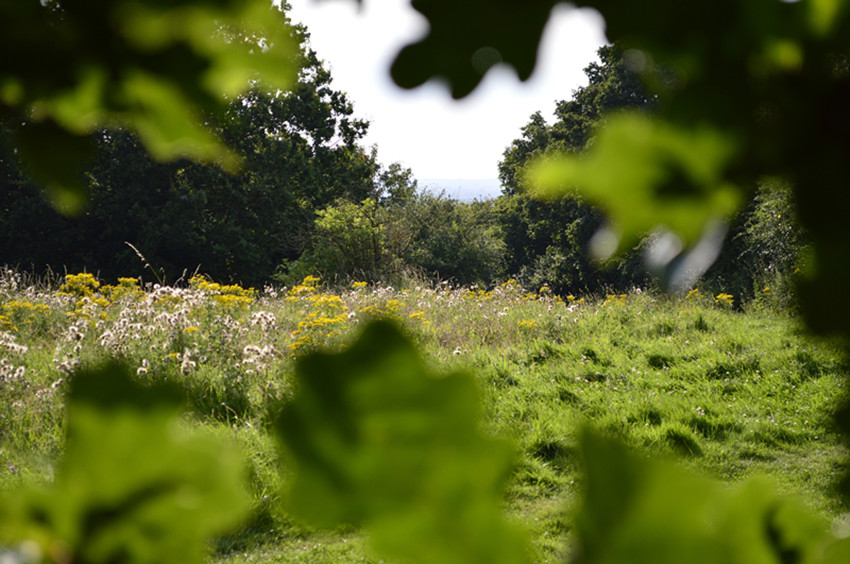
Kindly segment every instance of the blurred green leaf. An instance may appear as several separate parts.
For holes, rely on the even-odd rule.
[[[158,80],[155,76],[140,72],[130,74],[126,82],[125,98],[137,108],[133,118],[133,126],[153,157],[163,161],[179,156],[201,161],[217,161],[226,170],[235,170],[238,165],[238,158],[234,152],[222,144],[215,134],[201,123],[191,102],[183,97],[178,89]]]
[[[70,384],[66,446],[51,485],[11,493],[0,505],[0,543],[37,552],[44,561],[87,563],[106,562],[188,563],[204,561],[207,537],[237,525],[247,508],[247,498],[241,486],[242,461],[234,447],[190,433],[180,418],[181,391],[167,386],[141,386],[132,382],[124,366],[112,365],[78,374]]]
[[[823,564],[842,564],[850,561],[850,538],[844,538],[830,545],[825,549],[824,554]]]
[[[38,130],[45,124],[64,131],[44,147],[26,154],[34,178],[45,186],[49,196],[64,213],[80,212],[85,198],[76,175],[85,164],[77,150],[78,139],[101,128],[124,128],[138,131],[148,150],[159,160],[186,158],[217,164],[232,172],[239,164],[233,153],[212,130],[208,120],[218,112],[223,112],[230,98],[260,86],[272,92],[291,88],[300,69],[299,40],[283,12],[266,0],[91,0],[75,2],[4,2],[0,7],[0,46],[5,53],[27,55],[6,57],[0,67],[0,121],[21,132],[19,137],[44,137]]]
[[[476,385],[467,374],[433,377],[423,367],[412,345],[390,323],[380,322],[369,326],[349,351],[339,354],[314,354],[302,360],[297,367],[297,396],[280,417],[278,429],[294,469],[288,505],[295,515],[317,525],[330,526],[341,523],[365,525],[378,549],[411,562],[456,563],[510,563],[526,561],[524,537],[505,522],[501,509],[502,486],[510,471],[512,451],[508,444],[483,436],[478,427],[479,409]]]
[[[840,16],[842,11],[846,12],[848,5],[845,0],[812,0],[808,3],[807,10],[808,22],[813,30],[820,36],[825,36],[834,30],[837,24],[840,20]]]
[[[422,40],[404,47],[398,55],[391,68],[392,77],[399,86],[411,88],[421,85],[434,76],[448,81],[453,98],[464,98],[479,84],[487,70],[496,63],[503,62],[513,66],[522,81],[530,77],[536,63],[538,43],[550,13],[559,0],[547,0],[527,2],[499,2],[495,8],[491,0],[469,0],[462,2],[447,0],[412,0],[413,7],[427,18],[430,25],[429,34]]]
[[[739,190],[724,180],[724,173],[735,150],[734,140],[710,127],[682,128],[644,114],[623,112],[610,117],[606,125],[592,141],[586,153],[549,156],[530,165],[527,172],[528,182],[542,197],[556,197],[578,191],[588,200],[602,206],[608,213],[614,229],[621,237],[620,248],[631,245],[656,226],[664,226],[676,232],[689,243],[696,242],[709,219],[728,216],[736,211],[741,202]]]
[[[582,438],[582,449],[587,477],[585,499],[576,519],[579,549],[573,561],[585,564],[617,563],[678,564],[685,562],[693,564],[749,564],[785,562],[838,562],[837,557],[846,554],[846,541],[835,542],[827,532],[829,526],[795,499],[780,497],[774,485],[764,479],[752,479],[740,484],[729,486],[687,473],[670,463],[649,460],[627,450],[623,445],[586,430]]]
[[[259,80],[271,91],[288,89],[293,85],[297,69],[296,56],[298,46],[291,29],[281,13],[270,7],[270,3],[260,0],[244,2],[202,2],[197,1],[167,2],[163,5],[139,2],[125,3],[117,13],[121,28],[130,43],[143,52],[163,51],[181,44],[188,44],[193,51],[208,60],[208,67],[200,73],[199,83],[213,96],[222,94],[232,97],[246,91],[252,82]]]

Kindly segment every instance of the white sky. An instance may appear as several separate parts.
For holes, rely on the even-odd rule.
[[[354,104],[355,115],[371,121],[370,132],[365,141],[366,146],[377,143],[380,161],[386,164],[397,161],[410,168],[417,179],[495,179],[498,174],[497,166],[503,152],[536,110],[550,120],[556,101],[570,98],[574,89],[587,83],[582,69],[595,58],[596,49],[605,42],[602,17],[592,10],[578,10],[562,5],[556,9],[545,31],[537,68],[529,81],[521,83],[511,67],[493,68],[473,93],[462,101],[453,101],[445,85],[432,81],[410,92],[396,87],[388,75],[391,62],[400,47],[426,34],[427,21],[411,7],[408,0],[365,0],[359,9],[354,0],[290,0],[292,21],[304,23],[312,35],[312,46],[330,68],[335,88],[347,92]]]

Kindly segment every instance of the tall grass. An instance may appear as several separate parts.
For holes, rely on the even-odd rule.
[[[130,278],[109,286],[89,275],[68,275],[61,287],[27,283],[13,271],[5,271],[0,288],[0,488],[12,488],[26,480],[49,480],[52,460],[62,451],[63,399],[68,377],[81,367],[112,357],[133,365],[141,382],[168,380],[182,384],[196,425],[235,437],[250,460],[249,489],[254,497],[254,515],[237,534],[217,542],[217,558],[230,561],[282,558],[289,562],[352,561],[370,558],[356,530],[321,532],[305,528],[277,510],[282,461],[265,429],[272,416],[293,394],[292,371],[297,358],[317,349],[341,350],[372,318],[394,318],[418,344],[426,361],[441,369],[467,369],[479,378],[490,433],[513,438],[519,454],[505,498],[513,513],[533,531],[538,561],[557,561],[569,531],[567,506],[583,483],[576,454],[577,430],[588,423],[647,451],[679,459],[683,464],[732,482],[754,473],[772,473],[785,491],[800,493],[814,509],[836,518],[843,510],[833,492],[845,453],[829,421],[845,383],[846,363],[837,345],[808,337],[794,318],[762,309],[743,312],[730,307],[730,299],[693,292],[685,299],[635,292],[625,295],[556,298],[545,288],[530,293],[511,281],[490,290],[445,286],[398,289],[358,283],[330,292],[311,276],[295,287],[252,290],[193,277],[186,287],[141,286]]]

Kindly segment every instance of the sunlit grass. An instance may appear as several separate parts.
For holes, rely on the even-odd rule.
[[[25,285],[10,271],[0,283],[0,488],[50,477],[51,460],[60,452],[63,430],[63,395],[68,377],[81,367],[112,357],[132,365],[140,382],[174,381],[186,389],[189,409],[198,425],[236,437],[249,461],[249,489],[254,499],[254,517],[239,532],[215,544],[219,558],[235,562],[279,559],[305,562],[370,560],[358,531],[316,532],[294,522],[278,510],[281,459],[265,430],[274,412],[293,395],[292,372],[297,359],[313,350],[342,350],[368,321],[386,317],[398,322],[419,346],[425,360],[441,370],[463,368],[477,375],[487,415],[487,431],[514,439],[519,454],[505,498],[513,516],[526,523],[535,540],[536,561],[558,561],[568,530],[567,506],[580,491],[582,480],[576,449],[577,430],[589,423],[655,455],[669,456],[694,469],[732,482],[755,473],[772,474],[785,492],[800,493],[811,507],[833,518],[843,510],[833,492],[846,454],[831,426],[831,414],[845,387],[846,364],[837,345],[807,337],[797,320],[780,314],[733,309],[740,306],[730,294],[702,295],[697,288],[681,299],[636,292],[615,295],[555,297],[545,287],[529,293],[512,280],[491,289],[440,286],[397,289],[356,283],[329,290],[314,276],[291,288],[248,289],[194,277],[187,287],[142,286],[134,279],[120,279],[112,286],[87,274],[69,275],[60,289]]]

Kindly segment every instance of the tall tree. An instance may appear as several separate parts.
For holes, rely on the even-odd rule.
[[[599,60],[584,69],[590,83],[573,91],[573,98],[556,103],[555,121],[550,126],[539,112],[532,115],[520,138],[513,141],[505,151],[498,168],[503,194],[499,209],[499,218],[507,251],[506,267],[509,274],[520,276],[529,286],[539,286],[545,283],[558,292],[596,291],[608,286],[627,286],[635,284],[639,275],[633,267],[633,257],[619,264],[627,269],[601,271],[588,253],[589,242],[604,224],[604,218],[600,212],[575,196],[562,197],[551,201],[541,201],[528,192],[525,177],[526,165],[549,154],[582,151],[587,145],[595,128],[600,125],[608,112],[624,109],[647,109],[652,102],[628,58],[618,46],[602,46],[598,52]]]
[[[89,211],[75,220],[58,217],[28,187],[25,174],[14,167],[14,154],[7,150],[4,162],[14,172],[17,183],[7,188],[9,211],[0,222],[6,232],[24,234],[34,215],[42,218],[43,237],[21,241],[24,236],[7,238],[0,249],[0,262],[94,270],[110,277],[140,273],[144,266],[125,241],[140,249],[151,264],[173,281],[183,271],[198,268],[217,279],[252,284],[264,283],[283,261],[299,258],[311,236],[316,212],[340,197],[357,202],[382,190],[381,171],[374,151],[366,152],[359,144],[369,124],[353,116],[353,106],[344,94],[332,88],[332,77],[313,51],[304,46],[298,83],[291,91],[270,93],[259,85],[231,101],[220,118],[211,115],[207,125],[239,156],[242,164],[238,174],[229,174],[217,166],[185,160],[162,163],[151,158],[136,136],[126,131],[101,131],[92,137],[97,149],[95,163],[86,173],[86,185],[91,194]],[[304,29],[297,29],[303,45],[308,36]]]

